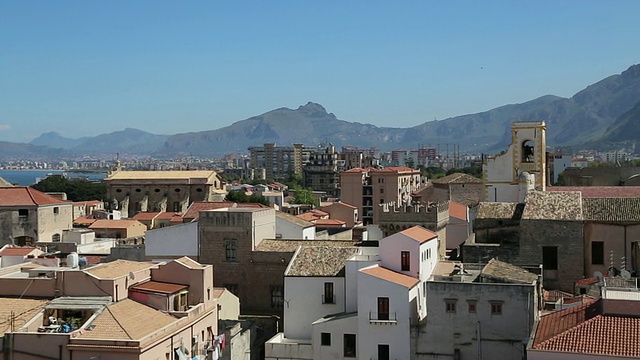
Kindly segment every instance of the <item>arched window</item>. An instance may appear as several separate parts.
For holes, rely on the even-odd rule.
[[[533,141],[529,140],[523,142],[522,147],[522,162],[525,163],[533,163],[534,161],[534,145]]]
[[[57,234],[52,235],[52,242],[59,242],[61,241],[61,237],[59,233],[55,233]]]

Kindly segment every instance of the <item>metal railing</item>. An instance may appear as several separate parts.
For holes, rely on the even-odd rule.
[[[372,323],[397,323],[397,313],[393,312],[385,313],[369,312],[369,322]]]

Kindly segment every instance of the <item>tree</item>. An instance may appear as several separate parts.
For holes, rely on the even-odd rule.
[[[249,195],[248,196],[244,190],[233,190],[229,191],[225,198],[226,201],[234,202],[239,203],[259,203],[268,206],[270,206],[269,200],[262,196],[255,194]]]
[[[66,193],[68,199],[72,201],[104,200],[106,197],[106,184],[99,182],[91,182],[86,180],[78,179],[71,180],[61,175],[50,175],[31,187],[35,189],[44,192],[62,192]]]
[[[296,185],[293,190],[294,191],[293,200],[289,203],[296,204],[308,204],[316,206],[320,203],[313,195],[313,192],[311,188],[303,188]]]

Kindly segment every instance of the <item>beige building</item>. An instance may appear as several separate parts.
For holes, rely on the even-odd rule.
[[[304,164],[308,162],[310,155],[313,150],[306,147],[302,144],[295,144],[291,147],[286,147],[278,146],[274,143],[266,143],[261,147],[249,147],[250,155],[250,163],[249,167],[252,169],[265,169],[265,174],[267,179],[273,180],[287,177],[294,174],[302,174]]]
[[[150,211],[163,212],[167,211],[178,212],[185,212],[190,204],[196,201],[222,201],[225,193],[222,189],[222,179],[214,170],[208,171],[203,170],[195,171],[123,171],[118,169],[109,175],[104,180],[107,185],[107,198],[112,210],[120,210],[123,217],[133,217],[136,213]]]
[[[421,186],[421,180],[420,171],[406,167],[391,167],[383,169],[365,168],[356,168],[340,173],[341,200],[357,207],[364,225],[377,224],[381,213],[381,204],[393,203],[397,206],[411,203],[411,194]]]
[[[38,242],[60,242],[63,230],[72,228],[73,222],[73,207],[72,202],[59,199],[29,187],[0,187],[0,246],[13,243],[21,246],[28,245]]]
[[[546,162],[546,125],[544,121],[523,121],[519,122],[513,122],[511,127],[512,141],[507,150],[499,155],[487,159],[483,165],[483,179],[486,190],[485,201],[494,202],[523,202],[527,190],[532,189],[544,191],[547,183]]]
[[[136,220],[109,220],[99,219],[92,223],[88,228],[96,232],[96,238],[123,239],[135,237],[143,237],[147,228],[143,223]]]
[[[158,264],[120,260],[83,270],[44,267],[33,264],[24,264],[4,269],[0,274],[0,309],[8,320],[2,328],[4,352],[12,359],[59,359],[63,360],[116,359],[184,359],[193,357],[204,358],[223,343],[218,332],[219,313],[232,318],[239,316],[238,298],[213,287],[213,270],[211,266],[204,266],[188,258],[181,258],[170,262]],[[20,295],[25,297],[19,300],[10,297]]]

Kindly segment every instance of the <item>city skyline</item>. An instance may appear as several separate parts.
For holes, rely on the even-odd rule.
[[[93,3],[69,1],[32,4],[0,0],[0,32],[9,35],[0,38],[0,141],[27,142],[47,131],[56,131],[68,137],[92,136],[131,127],[158,134],[213,130],[283,106],[294,109],[310,101],[319,103],[342,120],[394,127],[411,127],[432,120],[485,111],[505,104],[525,102],[547,94],[569,97],[596,81],[623,71],[640,60],[640,50],[629,43],[640,27],[634,17],[640,3],[629,1],[606,2],[596,1],[518,4],[495,1],[444,3],[411,1],[398,6],[384,2],[272,2],[224,3],[192,2],[182,7],[169,2]]]

